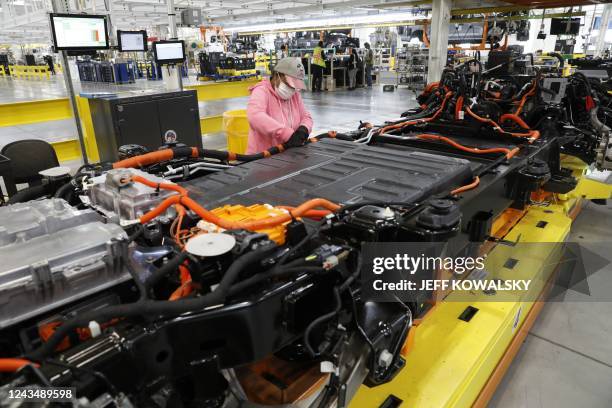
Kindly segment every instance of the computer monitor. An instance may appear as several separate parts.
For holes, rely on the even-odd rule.
[[[580,18],[552,18],[551,23],[550,34],[553,35],[567,34],[570,35],[578,35],[580,28]],[[567,26],[569,21],[569,27]]]
[[[185,59],[185,50],[184,41],[180,40],[174,40],[170,41],[159,41],[153,43],[153,47],[155,62],[159,64],[169,64],[182,63]]]
[[[147,51],[147,34],[145,30],[137,31],[127,31],[117,30],[117,35],[118,45],[119,51],[124,52],[142,52]]]
[[[100,50],[109,48],[109,40],[106,16],[102,15],[68,14],[51,13],[50,18],[51,29],[55,50]]]

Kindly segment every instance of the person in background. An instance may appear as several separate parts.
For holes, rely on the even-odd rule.
[[[290,147],[302,146],[306,141],[313,125],[312,117],[305,107],[299,91],[305,89],[304,79],[305,71],[300,58],[285,58],[280,60],[274,68],[270,79],[264,79],[250,89],[251,93],[247,107],[247,116],[249,127],[247,154],[258,153],[277,145],[286,143]]]
[[[357,52],[355,48],[350,47],[348,48],[349,58],[348,66],[349,86],[348,90],[354,90],[356,87],[356,77],[358,68],[359,58]]]
[[[326,66],[324,57],[323,52],[323,42],[319,40],[317,47],[315,47],[313,51],[313,55],[311,63],[312,77],[312,92],[322,91],[322,85],[323,73]]]
[[[288,47],[287,44],[282,44],[280,49],[281,51],[281,59],[289,57]]]
[[[52,75],[54,75],[56,74],[54,64],[53,57],[49,55],[45,55],[43,59],[47,64],[49,67],[49,71],[50,71]]]
[[[373,51],[370,46],[370,44],[366,42],[364,45],[366,50],[364,61],[365,69],[365,77],[367,86],[370,87],[372,86],[372,71],[374,64],[374,55]]]

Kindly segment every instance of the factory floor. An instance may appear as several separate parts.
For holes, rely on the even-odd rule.
[[[612,300],[612,266],[608,265],[588,278],[591,297],[571,291],[566,302],[547,303],[490,403],[491,408],[528,408],[554,407],[559,408],[590,407],[601,408],[612,406],[612,302],[597,302],[593,300]],[[377,123],[395,117],[408,108],[415,106],[414,92],[399,88],[395,92],[383,93],[381,86],[373,89],[362,89],[324,93],[303,93],[304,102],[314,119],[314,133],[331,129],[342,130],[354,129],[361,120]],[[612,228],[612,205],[600,206],[588,203],[573,226],[570,240],[579,243],[607,262],[612,261],[612,245],[610,239]],[[64,96],[63,81],[43,82],[6,80],[0,78],[0,103]],[[61,138],[76,138],[76,131],[72,120],[0,128],[0,146],[17,139],[35,137],[50,140]],[[217,115],[227,110],[246,108],[247,97],[200,103],[200,116]],[[205,148],[226,148],[225,137],[220,133],[209,134],[202,128]],[[140,80],[136,89],[160,85]],[[106,86],[98,89],[116,90]]]
[[[326,93],[303,93],[305,104],[313,116],[315,124],[314,133],[331,129],[342,131],[356,128],[360,120],[378,122],[397,116],[409,107],[415,106],[414,92],[406,89],[400,89],[392,93],[383,93],[381,87],[369,90],[341,91]],[[0,78],[0,104],[67,97],[62,76],[58,75],[50,80],[41,81]],[[78,134],[73,119],[67,119],[23,125],[0,127],[0,147],[13,141],[28,138],[39,138],[52,142],[67,139],[76,139]],[[121,85],[84,83],[78,82],[74,83],[76,93],[108,92],[109,93],[163,89],[163,83],[159,81],[138,80],[135,84]],[[203,102],[199,103],[200,117],[219,115],[228,110],[245,109],[249,97],[243,97]],[[205,148],[218,149],[227,147],[224,133],[209,133],[206,129],[202,129]],[[191,79],[183,81],[185,85],[196,83]]]
[[[577,407],[588,408],[612,408],[612,264],[612,243],[609,238],[612,227],[612,203],[605,206],[588,203],[578,216],[573,226],[568,241],[577,243],[592,254],[589,258],[597,258],[607,265],[587,278],[590,296],[570,290],[563,302],[549,302],[545,306],[489,404],[489,408],[546,408],[550,407],[563,408]],[[608,177],[608,183],[612,183],[612,177]]]

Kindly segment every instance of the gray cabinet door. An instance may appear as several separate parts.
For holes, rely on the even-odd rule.
[[[158,106],[160,129],[160,135],[163,142],[165,134],[171,135],[174,132],[178,142],[186,144],[188,146],[201,146],[201,142],[197,142],[201,137],[199,121],[199,115],[197,101],[194,103],[194,96],[185,96],[181,97],[171,98],[158,101]]]
[[[117,146],[128,144],[136,144],[141,145],[152,151],[158,150],[162,142],[159,123],[156,117],[157,111],[157,101],[145,101],[141,102],[133,102],[115,105],[119,129],[118,141]]]

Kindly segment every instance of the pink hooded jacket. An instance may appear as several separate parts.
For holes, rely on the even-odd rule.
[[[287,141],[299,126],[305,126],[311,133],[313,122],[310,114],[305,108],[300,93],[296,92],[290,99],[284,100],[277,95],[269,80],[265,79],[250,89],[251,93],[247,107],[247,116],[250,128],[248,138],[247,154],[257,153]]]

